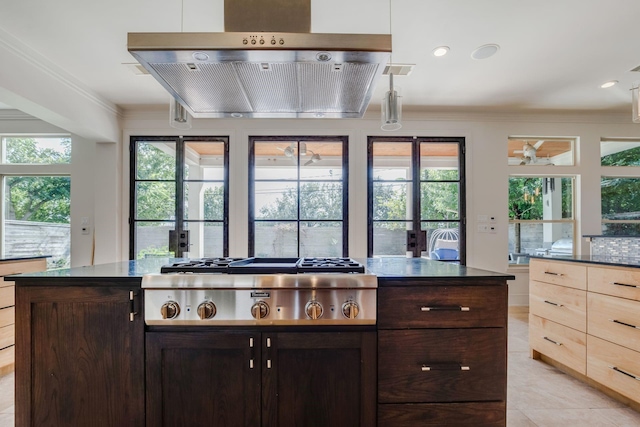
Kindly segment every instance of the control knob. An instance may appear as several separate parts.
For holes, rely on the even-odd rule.
[[[178,316],[180,312],[180,308],[178,303],[174,301],[166,301],[161,307],[160,311],[163,319],[172,319]]]
[[[259,320],[268,316],[269,312],[269,308],[268,304],[263,301],[257,301],[251,308],[251,313],[254,318],[258,320]]]
[[[198,306],[197,311],[199,318],[203,320],[213,318],[216,314],[217,310],[215,304],[210,301],[205,301]]]
[[[312,301],[308,302],[305,308],[306,314],[308,317],[314,320],[319,318],[322,317],[323,312],[323,308],[321,304],[316,301]]]
[[[351,300],[346,302],[342,305],[342,310],[343,314],[346,318],[353,319],[354,319],[358,316],[359,312],[359,307],[357,303]]]

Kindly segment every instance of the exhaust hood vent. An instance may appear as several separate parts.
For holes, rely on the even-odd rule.
[[[290,32],[262,32],[259,28],[254,32],[199,33],[128,33],[128,50],[150,74],[196,118],[250,117],[257,118],[358,118],[363,116],[369,103],[377,82],[389,60],[391,49],[391,36],[383,34],[330,34]],[[228,15],[238,8],[241,0],[225,1],[225,28],[235,28],[228,25]],[[289,22],[297,20],[285,13]],[[286,27],[278,31],[291,31]],[[265,6],[265,11],[274,9]]]

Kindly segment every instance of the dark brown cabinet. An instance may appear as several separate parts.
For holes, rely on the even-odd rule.
[[[103,281],[99,287],[88,283],[83,286],[17,286],[16,291],[16,426],[144,426],[144,317],[135,313],[137,308],[142,306],[137,299],[140,293],[139,285],[127,286],[120,283],[107,284]]]
[[[376,375],[375,366],[376,332],[286,332],[244,331],[234,332],[229,330],[217,332],[148,332],[147,337],[147,426],[162,426],[202,425],[204,419],[208,424],[222,427],[237,426],[290,427],[297,426],[375,426],[376,412]]]
[[[442,284],[417,286],[399,282],[390,286],[380,286],[378,293],[378,427],[399,427],[421,425],[441,425],[506,426],[506,358],[507,286],[490,282],[468,285],[443,281]]]

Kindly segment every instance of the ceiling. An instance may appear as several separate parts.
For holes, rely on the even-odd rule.
[[[640,73],[630,71],[640,64],[640,37],[635,36],[640,8],[638,0],[540,0],[528,2],[509,0],[314,0],[312,4],[312,32],[391,33],[393,38],[392,63],[416,64],[410,75],[396,77],[395,84],[400,87],[405,111],[555,111],[559,110],[631,113],[630,89]],[[0,43],[11,43],[4,35],[18,40],[39,54],[33,60],[34,67],[40,67],[43,58],[57,67],[60,77],[81,85],[103,100],[126,111],[168,104],[169,94],[149,75],[134,75],[131,65],[135,61],[127,50],[127,32],[223,31],[222,0],[112,0],[105,2],[78,0],[21,0],[0,3]],[[494,56],[480,61],[469,56],[478,46],[496,43],[501,47]],[[377,111],[388,82],[384,76],[375,93],[369,110]],[[433,49],[443,44],[451,49],[447,55],[439,58],[432,54]],[[608,80],[619,80],[618,84],[608,89],[598,87]],[[0,104],[9,104],[0,91]]]

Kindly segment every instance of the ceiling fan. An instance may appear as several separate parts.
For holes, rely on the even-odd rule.
[[[544,140],[538,140],[533,146],[526,140],[522,150],[514,150],[514,153],[522,153],[520,165],[532,164],[537,162],[537,158],[536,153],[539,148],[544,142]]]

